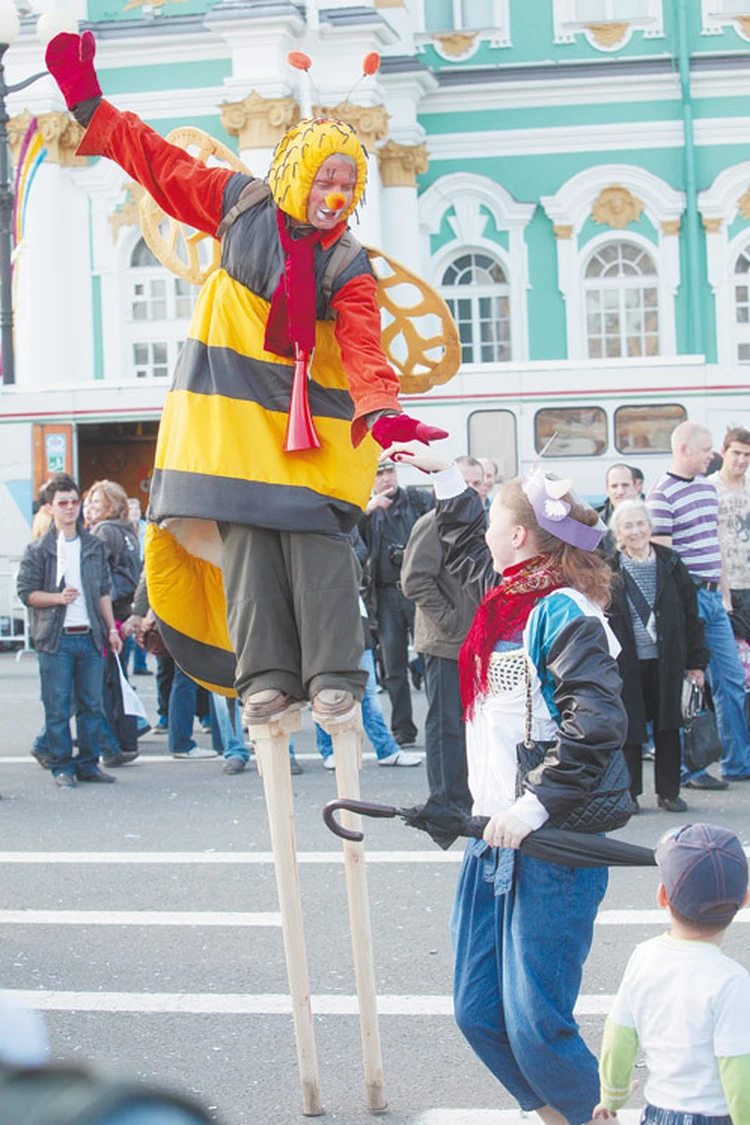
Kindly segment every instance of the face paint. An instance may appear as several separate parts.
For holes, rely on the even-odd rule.
[[[327,194],[324,201],[327,208],[331,211],[339,211],[347,202],[346,196],[339,192],[332,192]]]

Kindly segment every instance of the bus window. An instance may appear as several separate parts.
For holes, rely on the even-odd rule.
[[[603,454],[607,447],[607,420],[605,411],[601,407],[574,407],[546,408],[537,411],[534,420],[534,432],[535,448],[538,454],[553,435],[557,435],[555,440],[545,454],[545,457],[563,457],[594,456]]]
[[[515,415],[509,410],[488,410],[473,412],[468,419],[468,453],[475,458],[491,458],[498,464],[501,479],[506,480],[516,476],[518,469],[516,425]]]
[[[677,404],[653,404],[619,407],[614,413],[614,425],[615,445],[619,453],[669,453],[671,449],[670,438],[674,428],[688,417],[684,407]]]

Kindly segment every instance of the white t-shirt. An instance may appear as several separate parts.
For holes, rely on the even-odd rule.
[[[635,1029],[650,1073],[644,1092],[648,1104],[669,1110],[708,1115],[727,1115],[728,1110],[720,1079],[717,1059],[750,1054],[750,976],[744,968],[721,952],[716,944],[698,941],[681,941],[664,934],[638,945],[632,954],[609,1016],[618,1025]]]
[[[67,606],[64,622],[64,628],[85,626],[92,627],[87,611],[81,576],[81,540],[79,535],[74,539],[64,541],[65,559],[65,569],[64,580],[65,586],[76,588],[79,592],[79,596]]]

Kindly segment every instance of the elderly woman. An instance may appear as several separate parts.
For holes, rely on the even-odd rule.
[[[610,523],[617,549],[610,563],[622,581],[615,583],[609,612],[610,624],[622,647],[617,663],[623,680],[623,699],[628,715],[628,733],[624,751],[631,777],[631,794],[635,800],[642,792],[642,745],[647,739],[646,723],[652,721],[655,752],[655,787],[659,807],[670,812],[684,812],[688,807],[680,795],[680,758],[681,694],[684,677],[692,677],[702,687],[709,654],[705,646],[703,622],[698,614],[696,588],[677,552],[650,542],[652,531],[651,517],[644,502],[635,498],[622,501],[614,510]]]

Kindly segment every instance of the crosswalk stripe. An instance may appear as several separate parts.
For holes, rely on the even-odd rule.
[[[23,755],[8,755],[0,756],[0,765],[35,765],[39,768],[38,762],[29,754]],[[139,769],[143,763],[160,762],[171,762],[175,760],[171,754],[154,754],[147,752],[142,752],[138,760]],[[314,752],[295,752],[295,756],[299,761],[322,762],[321,754]],[[364,761],[376,761],[376,754],[371,751],[366,751],[361,755]],[[426,756],[425,751],[409,749],[409,753],[415,752],[423,760]],[[214,759],[208,758],[199,760],[207,762],[217,762],[220,756],[218,754]]]
[[[290,1015],[292,1011],[291,998],[284,994],[262,994],[95,992],[32,990],[4,990],[3,995],[9,1003],[40,1011],[86,1011],[108,1013],[128,1012],[233,1015]],[[380,1016],[411,1016],[428,1017],[453,1016],[453,1001],[451,995],[381,995],[376,998]],[[311,996],[312,1011],[317,1015],[346,1016],[358,1014],[356,995],[318,995]],[[576,1016],[599,1016],[608,1014],[614,999],[614,995],[580,995],[575,1008]]]
[[[600,911],[595,922],[600,925],[619,925],[667,924],[668,920],[666,912],[658,908],[653,909],[618,909]],[[734,918],[734,923],[750,923],[750,909],[741,909]]]
[[[65,911],[28,909],[24,910],[0,910],[0,925],[77,925],[84,926],[97,925],[126,926],[277,927],[281,926],[281,914],[272,912],[186,912],[164,911]]]
[[[185,864],[206,865],[264,865],[273,863],[273,852],[38,852],[32,851],[1,851],[0,864],[87,865],[105,864],[110,865]],[[463,857],[463,850],[444,852],[436,848],[429,851],[366,851],[367,864],[459,864]],[[343,864],[343,851],[298,852],[297,859],[299,865]]]
[[[537,1121],[536,1116],[518,1109],[498,1110],[454,1109],[433,1109],[416,1119],[414,1125],[520,1125],[524,1121]],[[617,1119],[620,1125],[638,1125],[642,1111],[638,1109],[618,1110]]]

